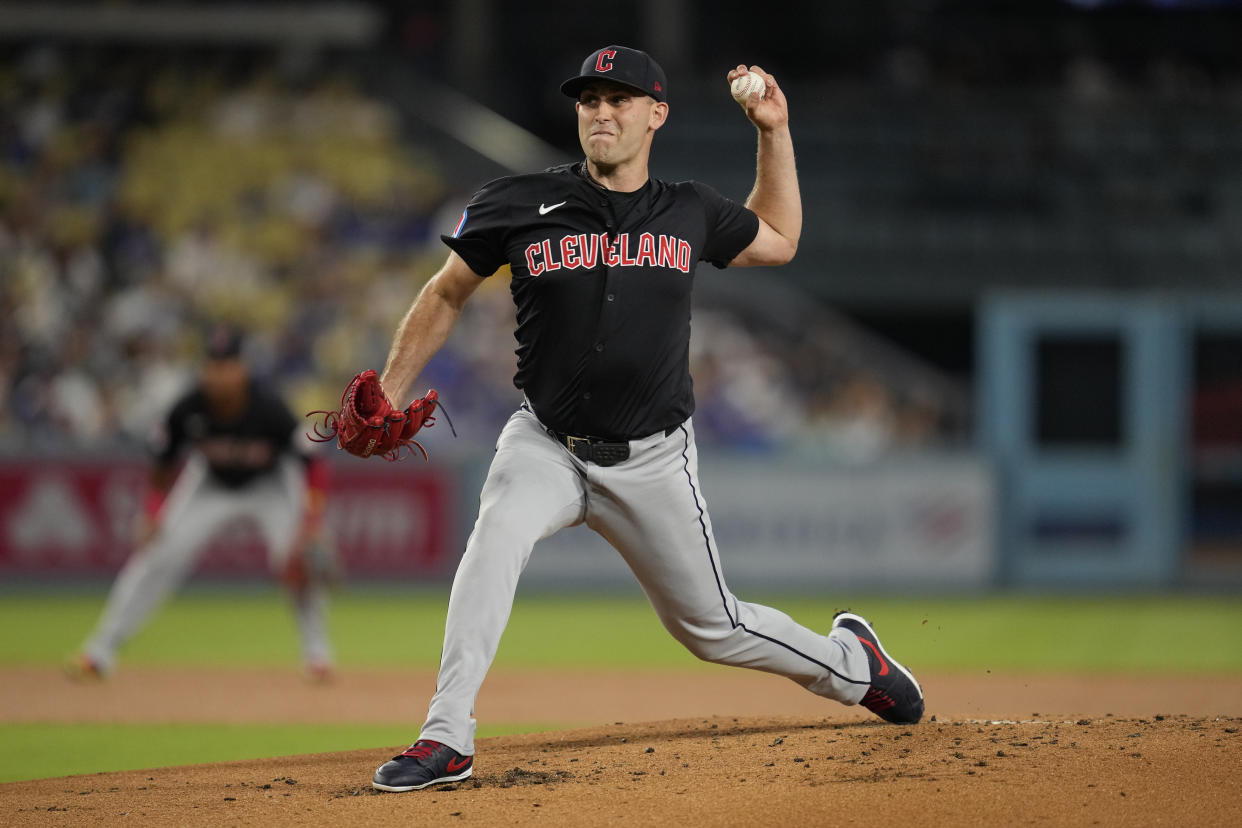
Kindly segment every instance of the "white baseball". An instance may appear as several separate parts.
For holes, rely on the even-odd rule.
[[[737,78],[731,83],[731,92],[733,99],[744,105],[753,92],[758,92],[760,99],[765,95],[766,83],[761,76],[753,72],[749,72]]]

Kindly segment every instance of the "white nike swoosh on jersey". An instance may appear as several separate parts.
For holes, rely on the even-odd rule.
[[[549,206],[545,206],[541,203],[539,210],[539,215],[545,215],[567,203],[567,201],[562,201],[562,202]]]

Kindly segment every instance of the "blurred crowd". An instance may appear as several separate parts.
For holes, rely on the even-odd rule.
[[[437,237],[455,220],[464,197],[408,133],[391,107],[367,91],[347,62],[250,51],[58,50],[46,46],[0,50],[0,452],[122,451],[142,445],[195,373],[205,327],[222,320],[249,330],[247,356],[256,371],[280,385],[296,412],[331,406],[354,371],[382,366],[394,328],[414,295],[446,255]],[[750,308],[724,302],[696,311],[693,359],[701,439],[763,450],[812,450],[853,460],[941,441],[959,427],[943,386],[895,381],[893,372],[871,367],[865,345],[843,325],[826,336],[773,336]],[[421,379],[448,400],[458,432],[492,436],[520,399],[513,385],[512,305],[503,276],[489,280],[469,305],[452,339]]]
[[[316,385],[334,385],[345,371],[375,357],[375,338],[393,330],[395,309],[411,295],[443,189],[434,166],[401,140],[393,113],[358,90],[346,71],[284,64],[278,58],[248,54],[171,55],[149,50],[92,54],[32,47],[9,54],[0,66],[0,304],[5,322],[0,338],[0,434],[7,445],[25,448],[104,447],[142,440],[192,374],[203,329],[212,321],[229,321],[251,330],[251,356],[258,370],[279,379],[293,397],[320,399]]]

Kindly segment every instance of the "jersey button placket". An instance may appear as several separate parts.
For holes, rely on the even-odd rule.
[[[611,244],[615,241],[618,230],[616,218],[612,211],[612,204],[606,199],[600,199],[599,205],[605,213],[602,217],[607,243]],[[614,269],[601,262],[605,286],[605,303],[615,303],[615,291],[612,286],[616,277]],[[607,330],[611,320],[608,314],[601,313],[599,322],[601,334]],[[597,354],[604,350],[604,344],[601,339],[595,343],[592,349]],[[583,403],[588,403],[592,398],[592,392],[584,391],[580,398]],[[601,250],[601,260],[603,255]]]

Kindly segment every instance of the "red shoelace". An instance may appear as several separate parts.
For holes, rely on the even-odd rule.
[[[425,759],[429,757],[442,746],[440,743],[428,740],[419,740],[400,755],[407,756],[418,759]]]

